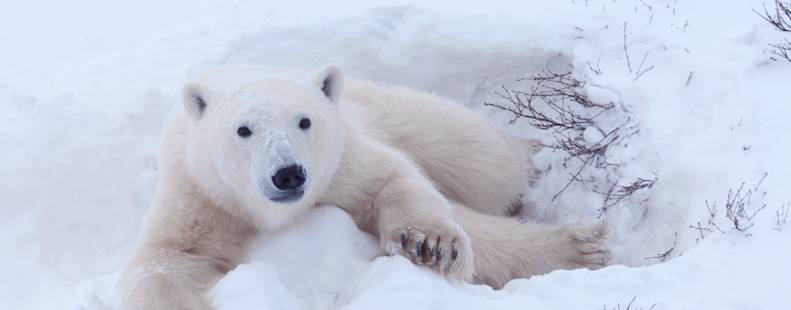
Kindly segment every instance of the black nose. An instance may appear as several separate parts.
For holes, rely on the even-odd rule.
[[[272,178],[272,181],[276,188],[283,190],[289,190],[294,189],[299,187],[305,183],[305,173],[304,169],[300,166],[296,165],[292,165],[279,169]]]

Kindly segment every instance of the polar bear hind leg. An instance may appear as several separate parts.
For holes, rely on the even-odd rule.
[[[519,278],[527,278],[560,269],[576,269],[581,268],[596,269],[606,266],[610,259],[610,253],[604,242],[606,238],[606,226],[602,224],[585,225],[581,224],[565,225],[552,225],[524,222],[514,218],[486,215],[465,207],[457,203],[452,203],[454,219],[470,237],[474,255],[474,282],[486,284],[499,288],[512,279]]]

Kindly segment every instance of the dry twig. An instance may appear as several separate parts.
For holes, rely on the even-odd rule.
[[[789,207],[791,207],[787,204],[785,204],[779,208],[776,212],[776,221],[774,229],[778,231],[782,231],[782,230],[785,226],[787,224],[787,220],[789,212]]]
[[[616,307],[611,308],[611,310],[644,310],[645,308],[637,306],[637,305],[633,303],[635,302],[637,297],[635,295],[629,302],[626,306],[625,308],[621,308],[621,307],[620,303],[616,304]],[[656,304],[652,304],[647,310],[652,310],[655,308]],[[602,306],[601,310],[608,310],[605,304],[604,306]]]
[[[670,256],[670,255],[675,249],[677,245],[678,241],[678,232],[674,233],[674,240],[670,248],[667,250],[654,256],[646,257],[643,259],[648,260],[655,259],[660,261],[661,262],[665,262]]]

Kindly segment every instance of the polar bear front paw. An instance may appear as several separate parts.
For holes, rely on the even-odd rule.
[[[603,224],[595,225],[573,225],[565,229],[569,251],[566,256],[566,268],[570,269],[583,268],[587,268],[593,270],[601,268],[607,265],[611,258],[611,254],[605,243],[607,232],[607,227]]]
[[[431,268],[452,280],[470,281],[473,271],[473,257],[471,245],[469,238],[457,225],[446,225],[449,227],[425,227],[409,226],[396,230],[384,239],[384,252],[388,255],[402,255],[410,259],[413,263]]]

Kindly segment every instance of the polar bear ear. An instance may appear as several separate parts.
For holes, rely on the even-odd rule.
[[[188,115],[189,115],[196,119],[200,118],[203,114],[207,107],[207,101],[208,91],[203,87],[199,85],[195,84],[188,84],[183,91],[182,97],[184,108]]]
[[[332,104],[337,103],[341,95],[343,86],[344,78],[342,73],[339,68],[333,65],[330,65],[323,68],[315,78],[314,83],[324,94],[329,99]]]

